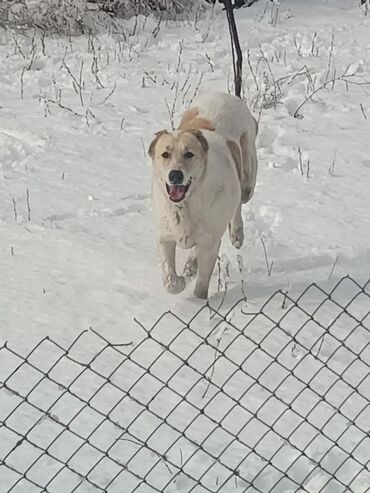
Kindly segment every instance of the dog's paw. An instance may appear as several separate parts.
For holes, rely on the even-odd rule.
[[[188,279],[192,279],[196,276],[198,269],[198,265],[197,258],[193,256],[190,256],[186,262],[184,267],[184,271],[183,273],[184,277]]]
[[[185,287],[185,282],[184,278],[175,274],[168,274],[164,279],[164,286],[167,291],[172,294],[177,294],[183,291]]]
[[[230,240],[232,244],[235,248],[240,249],[243,244],[244,240],[244,235],[243,228],[241,227],[234,230],[235,231],[230,231]]]

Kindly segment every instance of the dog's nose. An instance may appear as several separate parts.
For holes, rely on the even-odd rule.
[[[183,183],[184,177],[183,172],[179,170],[171,170],[168,176],[170,184],[175,185],[180,185]]]

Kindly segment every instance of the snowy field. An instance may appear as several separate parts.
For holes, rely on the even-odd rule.
[[[122,353],[140,348],[133,358],[146,368],[155,360],[159,348],[170,346],[179,330],[171,320],[157,326],[163,329],[152,346],[135,318],[147,329],[168,309],[188,321],[203,305],[192,297],[192,286],[175,298],[163,291],[155,246],[150,197],[151,168],[146,151],[155,131],[175,125],[196,94],[209,88],[233,91],[229,36],[224,12],[217,8],[198,19],[159,23],[157,19],[140,17],[116,24],[94,36],[46,37],[0,30],[0,348],[6,342],[19,355],[27,354],[46,335],[66,349],[82,331],[91,328],[114,343],[131,343]],[[243,309],[254,313],[279,288],[294,298],[313,281],[330,288],[346,273],[364,284],[370,277],[370,15],[365,16],[354,0],[283,0],[278,11],[262,0],[250,8],[237,10],[236,16],[244,57],[244,96],[259,122],[258,152],[259,168],[257,188],[251,203],[244,207],[245,243],[240,252],[233,249],[225,237],[220,264],[212,279],[210,304],[225,313],[241,298]],[[158,490],[141,485],[138,493],[157,491],[173,492],[234,491],[289,493],[295,491],[333,493],[370,491],[369,472],[348,489],[343,486],[356,465],[344,472],[340,483],[325,485],[325,475],[309,476],[302,491],[290,483],[271,489],[278,479],[275,470],[263,474],[255,486],[225,481],[233,458],[244,455],[241,449],[227,455],[227,468],[208,475],[203,487],[195,487],[188,478],[173,483],[165,465],[161,476],[152,479]],[[209,370],[223,332],[215,328],[218,318],[209,320],[208,311],[197,316],[194,332],[213,341],[204,346],[187,328],[183,345],[173,349],[176,355],[187,359],[192,344],[202,347],[191,362],[201,373]],[[369,298],[358,296],[351,320],[360,321],[363,328],[351,350],[363,357],[361,370],[347,378],[356,387],[359,373],[364,379],[360,393],[369,399]],[[242,362],[251,349],[231,342],[239,338],[233,331],[245,327],[238,308],[231,313],[235,324],[223,346],[231,352],[221,357],[214,372],[216,389],[233,371],[232,362]],[[43,342],[32,362],[47,372],[61,354],[64,362],[56,379],[60,385],[73,379],[74,369],[69,370],[62,351]],[[230,395],[242,395],[243,377],[258,379],[258,361],[253,361],[226,390],[226,401],[217,404],[221,414],[209,417],[217,421],[227,413]],[[352,411],[343,416],[360,420],[352,439],[361,440],[369,433],[369,408],[352,402]],[[100,347],[99,337],[89,334],[74,350],[77,361],[89,361]],[[77,486],[59,479],[59,485],[44,491],[63,493],[97,491],[90,484]],[[3,390],[0,394],[0,420],[19,402]],[[43,388],[37,406],[46,411],[57,394],[56,388]],[[29,387],[26,376],[18,373],[12,387],[24,396],[32,387],[31,370]],[[10,357],[0,360],[0,383],[16,368],[16,360]],[[166,382],[171,374],[171,354],[164,353],[158,375]],[[353,330],[353,325],[346,322],[335,325],[341,347]],[[122,396],[137,370],[114,376]],[[88,380],[77,387],[89,399],[98,386],[90,371]],[[176,384],[177,396],[185,394],[194,381],[184,374]],[[0,464],[0,491],[8,492],[15,479],[3,475],[6,469]],[[251,339],[259,342],[270,328],[261,323],[253,326]],[[312,469],[309,460],[295,471],[294,481],[303,481]],[[259,471],[256,456],[246,467],[242,476],[248,481]],[[342,456],[334,451],[323,468],[335,472]],[[311,447],[309,457],[318,460],[325,455],[327,443]],[[25,481],[10,491],[31,493],[43,490]],[[113,429],[100,437],[99,447],[110,446],[117,438]],[[215,455],[229,442],[221,434],[208,449]],[[323,333],[302,336],[306,354]],[[231,434],[242,428],[244,408],[238,406]],[[268,395],[257,391],[248,400],[249,411]],[[369,443],[355,459],[369,468]],[[193,413],[183,411],[176,426],[182,432]],[[338,343],[323,345],[323,361],[335,353]],[[302,325],[298,314],[283,333],[292,334]],[[284,343],[270,340],[266,350],[271,358]],[[163,432],[154,449],[162,454],[169,432]],[[113,370],[114,356],[100,368],[104,378]],[[119,484],[107,491],[129,493],[136,487],[127,482],[127,491]],[[261,453],[266,458],[276,450],[271,438]],[[262,422],[271,424],[276,407],[270,405]],[[77,429],[82,436],[88,436],[89,415]],[[40,415],[29,409],[22,416],[35,424]],[[188,457],[170,457],[173,472]],[[138,398],[142,404],[153,385],[149,380]],[[207,432],[208,422],[192,428],[196,436]],[[252,449],[255,429],[241,438]],[[311,369],[301,366],[301,377],[307,386]],[[329,310],[324,313],[328,327],[338,314]],[[188,465],[191,478],[202,476],[196,465]],[[145,441],[145,423],[132,434]],[[0,440],[5,449],[13,438],[5,433]],[[48,463],[48,457],[35,481],[38,485]],[[277,378],[282,382],[286,369],[279,367]],[[101,400],[113,405],[114,392]],[[325,378],[319,396],[330,389]],[[280,433],[293,424],[286,417]],[[336,372],[344,360],[335,355]],[[192,448],[185,444],[179,447],[184,455]],[[306,302],[316,307],[317,294]],[[295,449],[283,455],[293,460]],[[68,445],[64,447],[64,460],[68,460]],[[270,318],[278,321],[282,315],[275,313]],[[163,419],[163,400],[158,412]],[[219,277],[224,292],[218,292]],[[121,417],[122,430],[128,423]],[[48,433],[41,429],[38,439]],[[354,297],[349,289],[347,302]],[[284,359],[284,368],[293,366]],[[195,407],[201,407],[198,394]],[[278,465],[284,469],[282,456]]]

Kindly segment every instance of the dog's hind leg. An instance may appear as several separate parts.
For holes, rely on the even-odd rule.
[[[161,262],[162,270],[162,274],[163,284],[165,288],[169,293],[173,294],[177,294],[184,290],[185,286],[185,282],[183,277],[177,276],[176,271],[175,263],[176,243],[169,241],[158,241],[158,249]]]
[[[199,298],[206,299],[208,296],[208,291],[210,280],[217,258],[220,246],[221,241],[219,239],[215,239],[214,243],[210,244],[198,245],[197,248],[198,272],[197,276],[196,285],[194,291],[194,295]]]
[[[235,246],[239,250],[243,244],[244,240],[244,236],[243,223],[241,213],[241,202],[238,207],[233,216],[229,225],[229,232],[230,240],[233,246]]]
[[[241,183],[242,203],[247,203],[251,199],[253,195],[256,182],[257,170],[258,165],[257,162],[257,157],[254,139],[250,138],[248,142],[248,136],[245,131],[241,136],[240,140],[240,144],[242,160],[242,165],[243,171],[241,177]]]

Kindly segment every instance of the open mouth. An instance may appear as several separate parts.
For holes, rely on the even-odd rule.
[[[191,184],[191,178],[190,178],[186,185],[170,185],[166,183],[166,189],[169,196],[170,200],[176,203],[181,202],[185,198],[187,191],[188,191]]]

